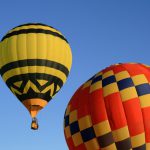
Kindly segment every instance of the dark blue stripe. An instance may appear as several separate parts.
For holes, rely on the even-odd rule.
[[[114,138],[113,140],[112,132],[108,132],[110,133],[107,133],[101,136],[97,137],[97,140],[101,148],[104,148],[112,144],[113,142],[114,144]]]
[[[109,77],[108,77],[102,80],[102,83],[103,87],[114,82],[116,82],[115,76],[114,75]]]
[[[131,139],[129,138],[122,140],[115,143],[117,148],[117,150],[128,150],[132,148],[131,141]]]
[[[131,149],[136,150],[146,150],[146,144],[142,145],[138,147],[134,148]]]
[[[72,135],[80,131],[79,128],[78,121],[76,121],[72,123],[71,122],[70,127],[71,135]]]
[[[117,82],[119,90],[124,90],[122,89],[128,88],[134,86],[133,82],[131,78],[128,78],[121,80]]]
[[[81,131],[81,135],[84,142],[86,142],[96,137],[93,127],[89,127],[91,128],[88,128],[84,130]]]
[[[65,126],[66,128],[69,124],[69,115],[65,116]]]
[[[150,85],[148,83],[144,83],[146,84],[143,84],[136,86],[136,89],[139,96],[145,95],[146,94],[150,94]]]
[[[101,80],[102,80],[102,75],[99,76],[93,79],[91,84],[93,84]]]

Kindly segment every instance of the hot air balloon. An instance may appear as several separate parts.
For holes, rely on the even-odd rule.
[[[0,45],[0,58],[1,56],[0,65],[0,72],[3,79],[9,88],[26,108],[27,108],[30,113],[32,118],[33,118],[31,126],[32,129],[37,129],[38,127],[36,116],[39,111],[47,105],[47,104],[60,89],[62,87],[66,80],[70,70],[72,61],[72,56],[70,47],[68,42],[64,36],[59,31],[52,27],[44,24],[38,23],[27,23],[29,24],[24,24],[16,27],[9,31],[2,39]]]
[[[150,150],[150,71],[150,67],[143,64],[135,63],[127,63],[121,64],[113,65],[99,72],[82,85],[79,88],[75,93],[71,99],[67,107],[64,118],[64,131],[69,150],[127,150],[131,149],[136,150]]]

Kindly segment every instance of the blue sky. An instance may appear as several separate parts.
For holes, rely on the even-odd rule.
[[[64,137],[63,130],[63,118],[65,109],[71,97],[79,86],[93,75],[102,69],[112,64],[120,62],[140,62],[150,65],[150,1],[146,0],[125,0],[127,1],[119,0],[77,0],[73,1],[69,0],[23,0],[25,1],[15,0],[11,1],[7,0],[4,1],[0,0],[0,38],[2,38],[7,31],[16,26],[24,23],[33,22],[41,22],[52,26],[60,30],[68,40],[71,46],[73,55],[73,65],[68,80],[61,90],[54,98],[45,109],[40,112],[38,116],[40,127],[39,131],[34,131],[30,130],[31,119],[28,113],[24,107],[9,90],[0,77],[0,81],[0,140],[0,149],[5,150],[31,150],[32,148],[36,150],[68,150]]]

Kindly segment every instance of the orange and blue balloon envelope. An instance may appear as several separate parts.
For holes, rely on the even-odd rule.
[[[95,75],[81,86],[75,93],[71,99],[68,105],[65,113],[64,126],[64,131],[69,150],[127,150],[131,149],[136,150],[150,150],[150,67],[143,64],[135,63],[125,63],[123,64],[119,64],[113,65],[101,71]]]
[[[0,43],[0,72],[3,79],[6,83],[9,88],[16,96],[20,101],[29,111],[33,120],[31,127],[33,129],[37,129],[38,127],[36,116],[39,111],[47,105],[47,104],[60,89],[65,82],[68,76],[71,67],[72,61],[72,56],[70,47],[68,42],[66,38],[62,34],[62,33],[50,26],[44,24],[38,23],[27,23],[29,24],[24,24],[16,27],[9,31],[2,39]]]

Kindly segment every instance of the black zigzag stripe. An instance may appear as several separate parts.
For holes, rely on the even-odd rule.
[[[31,73],[27,74],[23,74],[14,76],[10,78],[6,81],[7,86],[10,87],[16,82],[21,81],[27,81],[25,82],[24,83],[25,85],[28,80],[30,80],[34,82],[36,76],[37,81],[39,79],[41,79],[46,80],[52,83],[54,82],[55,83],[58,85],[60,86],[58,87],[62,87],[63,83],[63,81],[59,78],[58,77],[46,74],[36,73]],[[24,84],[22,87],[22,89],[24,85],[25,86]]]
[[[16,94],[16,97],[21,101],[19,102],[23,102],[25,100],[35,98],[40,98],[48,102],[53,98],[50,96],[50,92],[52,91],[48,91],[45,93],[35,93],[31,87],[30,89],[29,89],[27,94],[24,94],[20,95]],[[58,92],[56,92],[52,95],[54,95]]]
[[[69,73],[69,72],[68,68],[61,64],[57,62],[43,59],[27,59],[23,60],[20,60],[12,62],[9,63],[3,66],[0,71],[2,77],[4,74],[4,73],[12,69],[21,67],[30,66],[43,66],[47,67],[54,68],[63,72],[66,76],[67,77]]]
[[[47,82],[47,83],[41,86],[37,80],[38,79],[32,80],[34,79],[25,80],[25,78],[22,82],[21,86],[19,87],[14,84],[11,85],[11,87],[15,88],[17,90],[22,93],[23,93],[23,91],[26,85],[29,80],[36,86],[39,91],[42,91],[47,87],[52,84],[52,80],[54,84],[55,86],[55,84],[60,86],[62,84],[57,84],[60,82],[58,78],[54,77],[53,77],[48,81]],[[54,90],[56,90],[55,88]]]
[[[31,88],[29,88],[28,92],[26,94],[22,94],[20,95],[16,93],[15,94],[20,101],[27,100],[25,99],[37,98],[41,98],[47,101],[51,100],[52,97],[49,95],[55,95],[57,93],[56,88],[57,90],[57,85],[61,88],[63,84],[62,80],[57,77],[51,75],[43,74],[22,74],[24,75],[15,76],[8,79],[6,83],[11,90],[11,86],[12,87],[21,93],[23,93],[23,91],[26,85],[29,80],[34,84],[35,84],[36,88],[40,91],[44,90],[44,89],[52,84],[54,84],[54,91],[55,92],[51,93],[53,91],[49,91],[45,93],[37,93]],[[43,79],[48,81],[45,85],[41,86],[38,82],[37,80],[39,79]],[[14,83],[19,81],[22,81],[22,83],[20,87],[15,86]],[[35,77],[36,75],[36,79]]]

